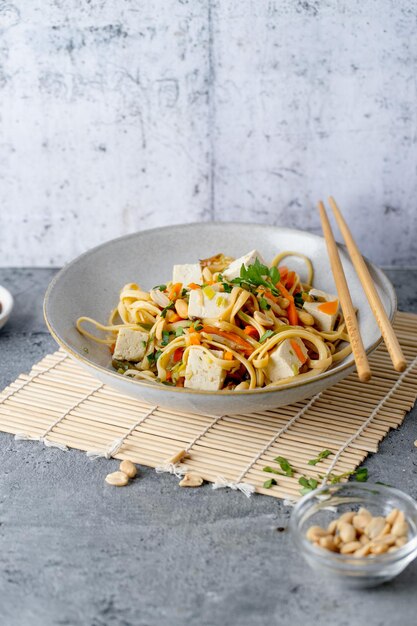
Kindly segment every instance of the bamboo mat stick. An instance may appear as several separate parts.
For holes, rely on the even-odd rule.
[[[401,372],[405,370],[407,364],[398,340],[389,320],[384,307],[371,276],[367,266],[363,258],[348,226],[334,198],[330,196],[329,201],[330,205],[344,239],[352,261],[379,327],[394,366],[395,370]]]
[[[369,381],[371,377],[371,372],[366,354],[360,333],[355,311],[351,298],[348,286],[339,254],[323,202],[320,201],[318,205],[323,232],[325,239],[331,267],[346,325],[350,340],[359,379],[363,382]]]

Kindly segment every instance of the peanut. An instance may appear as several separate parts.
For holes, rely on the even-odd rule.
[[[307,530],[306,537],[311,541],[315,541],[320,539],[320,538],[328,535],[327,531],[322,528],[323,527],[317,526],[312,526]]]
[[[175,302],[175,309],[177,313],[181,318],[186,319],[188,318],[188,305],[186,301],[182,299],[177,299]]]
[[[329,535],[322,537],[319,539],[319,543],[320,547],[324,548],[331,551],[337,551],[337,547],[334,542],[334,538],[330,535]]]
[[[187,454],[186,450],[180,450],[180,451],[170,458],[166,460],[167,465],[168,464],[172,464],[174,465],[184,459]]]
[[[334,534],[337,528],[338,520],[335,519],[330,522],[327,528],[328,533],[330,534]]]
[[[358,531],[363,532],[365,528],[369,522],[371,518],[369,518],[366,516],[357,514],[353,516],[352,523],[353,527]]]
[[[179,483],[180,488],[181,487],[198,487],[202,485],[203,481],[203,479],[199,476],[195,474],[188,473],[187,472]]]
[[[393,525],[396,520],[399,510],[396,508],[395,508],[391,510],[391,511],[386,517],[386,521],[392,525]]]
[[[123,460],[120,464],[119,468],[121,472],[122,472],[128,476],[128,478],[134,478],[137,474],[137,470],[136,466],[132,461],[128,460]]]
[[[349,543],[355,540],[356,540],[356,532],[353,526],[352,525],[345,522],[342,522],[339,527],[339,534],[341,538],[344,543]]]
[[[345,522],[351,524],[354,516],[355,516],[355,512],[353,511],[347,511],[340,516],[338,520],[339,524],[339,528],[341,524]]]
[[[395,544],[397,547],[401,547],[407,543],[408,542],[408,538],[404,536],[397,538]]]
[[[314,319],[312,315],[306,311],[298,310],[297,313],[300,320],[305,326],[310,326],[314,325]]]
[[[376,516],[378,517],[374,517],[369,521],[364,530],[365,534],[371,539],[376,538],[383,530],[385,526],[385,518],[380,516]]]
[[[120,471],[115,471],[115,472],[108,474],[105,479],[106,482],[111,485],[120,487],[125,486],[127,485],[129,481],[128,477],[124,472]]]
[[[366,544],[357,550],[353,553],[353,556],[358,557],[364,557],[370,554],[370,543]]]
[[[392,528],[392,534],[398,537],[406,536],[408,533],[408,525],[406,521],[402,521],[398,519],[398,515],[397,518]]]
[[[351,541],[341,546],[340,551],[341,554],[349,554],[354,552],[362,548],[362,544],[358,541]]]

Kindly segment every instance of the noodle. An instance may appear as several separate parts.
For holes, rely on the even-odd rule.
[[[107,325],[83,316],[76,320],[76,330],[89,339],[108,346],[113,355],[113,366],[122,375],[144,381],[203,389],[250,389],[272,387],[299,382],[316,376],[347,356],[352,351],[345,323],[336,298],[312,288],[314,272],[311,260],[301,253],[285,251],[275,256],[270,266],[263,265],[258,257],[246,265],[242,262],[240,274],[235,278],[223,278],[233,259],[220,254],[200,262],[200,282],[179,283],[169,282],[147,291],[135,283],[128,283],[122,288],[117,306],[112,310]],[[303,283],[297,273],[279,265],[283,259],[292,256],[302,258],[307,268],[307,282]],[[88,325],[92,326],[98,334],[90,331]]]

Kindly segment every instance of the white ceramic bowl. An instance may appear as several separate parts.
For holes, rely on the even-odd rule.
[[[335,288],[323,238],[306,232],[264,225],[225,223],[209,223],[173,226],[140,232],[111,241],[91,250],[77,258],[58,273],[51,283],[45,296],[44,311],[47,324],[58,344],[93,375],[122,392],[148,402],[181,410],[209,413],[213,415],[260,411],[290,404],[313,395],[334,384],[352,372],[354,368],[353,356],[349,356],[332,369],[302,383],[294,382],[276,389],[210,392],[192,390],[133,380],[117,373],[111,366],[111,356],[107,347],[86,339],[75,329],[75,320],[84,314],[106,324],[109,313],[118,301],[120,289],[125,283],[134,282],[147,289],[171,279],[173,263],[192,263],[221,251],[237,258],[255,247],[268,262],[281,250],[301,251],[312,259],[315,271],[314,286],[331,293]],[[359,310],[359,322],[365,348],[369,354],[381,341],[380,333],[358,279],[344,247],[340,245],[340,252],[354,304]],[[369,263],[367,264],[390,319],[395,314],[396,300],[392,285],[380,269]],[[287,264],[305,276],[305,269],[302,261],[294,257]]]
[[[12,294],[4,287],[0,285],[0,329],[6,324],[10,316],[11,312],[13,308],[14,302]]]

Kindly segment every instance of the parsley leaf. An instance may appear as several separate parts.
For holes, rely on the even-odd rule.
[[[317,488],[318,484],[318,482],[316,479],[307,477],[303,476],[299,478],[298,483],[301,485],[302,489],[300,489],[300,491],[301,495],[305,495],[310,492]]]
[[[162,351],[160,350],[155,351],[157,352],[152,353],[147,356],[147,359],[150,365],[154,365],[159,358],[162,353]]]
[[[175,329],[175,336],[178,337],[184,334],[184,327],[180,326]]]
[[[272,478],[270,479],[269,479],[263,483],[263,487],[267,489],[271,488],[273,484],[274,485],[277,485],[276,479]]]
[[[314,466],[322,460],[326,458],[332,454],[333,453],[329,450],[325,449],[318,454],[316,458],[312,459],[311,458],[308,462],[309,465],[313,465]]]
[[[281,456],[277,456],[274,460],[278,463],[285,474],[287,476],[292,477],[294,473],[294,470],[287,459]]]
[[[361,482],[366,482],[368,479],[368,469],[365,467],[361,467],[354,473],[356,481]]]
[[[163,284],[162,285],[158,285],[152,288],[155,290],[165,291],[167,288],[167,286]]]
[[[223,282],[222,285],[226,293],[231,293],[233,286],[227,283]]]
[[[261,285],[265,287],[277,296],[281,295],[275,285],[280,279],[280,275],[279,270],[275,267],[269,268],[261,263],[257,257],[254,263],[246,267],[242,264],[239,277],[232,280],[231,282],[235,284],[239,284],[240,286],[247,285],[252,288],[261,286]]]
[[[263,471],[269,473],[273,473],[279,475],[285,476],[286,474],[269,466],[267,466],[263,468]]]
[[[274,331],[270,330],[268,330],[260,337],[259,342],[262,343],[267,339],[275,334]]]

